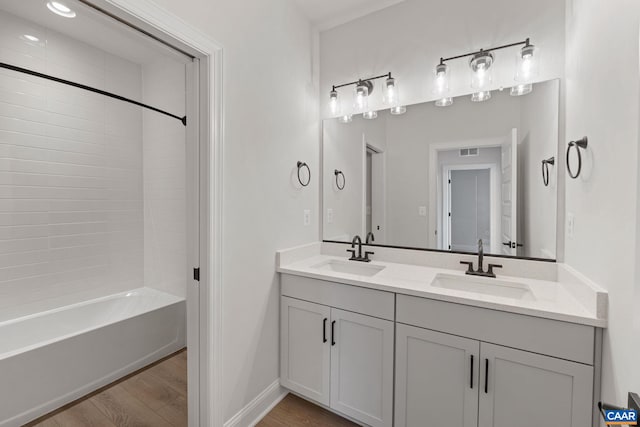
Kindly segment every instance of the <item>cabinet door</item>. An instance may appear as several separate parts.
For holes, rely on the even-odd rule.
[[[315,401],[328,406],[330,402],[329,396],[330,390],[329,384],[330,376],[330,359],[329,324],[331,311],[329,307],[290,298],[281,297],[281,384],[285,387]]]
[[[592,401],[593,367],[578,363],[486,343],[481,343],[481,387],[479,403],[479,427],[537,427],[547,425],[562,427],[583,427],[592,425]]]
[[[332,326],[331,349],[331,408],[372,427],[392,426],[393,416],[393,378],[394,324],[390,321],[339,310],[331,309]]]
[[[396,325],[396,382],[395,427],[447,426],[452,427],[477,427],[479,376],[479,349],[480,345],[478,341],[401,324]]]

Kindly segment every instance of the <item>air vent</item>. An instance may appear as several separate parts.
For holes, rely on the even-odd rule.
[[[464,149],[460,149],[460,157],[464,157],[477,156],[479,155],[479,148],[466,148]]]

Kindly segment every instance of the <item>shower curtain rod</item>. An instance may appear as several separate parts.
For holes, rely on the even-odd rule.
[[[30,75],[49,80],[59,83],[64,84],[99,94],[136,105],[165,115],[176,119],[182,122],[186,127],[187,120],[186,116],[181,117],[146,104],[109,92],[78,83],[56,77],[13,65],[0,62],[0,68],[4,68],[10,70]]]

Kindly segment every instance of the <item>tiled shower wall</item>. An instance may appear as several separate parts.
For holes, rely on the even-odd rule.
[[[43,301],[68,300],[71,295],[96,296],[143,286],[143,246],[142,115],[140,108],[99,95],[0,68],[0,309],[20,304],[37,305]],[[140,66],[61,35],[41,28],[10,15],[0,14],[0,61],[32,69],[139,99],[142,91]],[[22,38],[25,33],[38,37],[40,42],[28,42]]]

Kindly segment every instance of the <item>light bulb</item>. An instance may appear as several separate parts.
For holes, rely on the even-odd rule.
[[[513,96],[520,96],[528,94],[533,91],[532,90],[532,85],[533,84],[530,83],[526,84],[521,84],[511,87],[510,91],[510,95]]]
[[[377,116],[377,111],[373,110],[372,111],[368,111],[364,113],[363,114],[363,118],[369,120],[376,119],[378,115]]]
[[[490,99],[491,97],[491,92],[489,91],[481,91],[479,92],[473,93],[471,99],[472,102],[482,102]]]
[[[481,51],[473,56],[470,62],[470,67],[472,72],[471,87],[475,89],[479,89],[481,91],[489,86],[492,80],[491,71],[491,66],[493,62],[493,55],[490,53]]]
[[[60,2],[56,1],[49,1],[47,4],[47,8],[52,12],[58,15],[68,18],[72,18],[76,17],[76,13],[66,5]]]
[[[338,94],[336,90],[335,89],[330,92],[330,96],[329,105],[331,115],[335,116],[339,114],[339,105]]]
[[[406,106],[395,106],[390,109],[390,113],[393,115],[401,115],[405,113],[406,113]]]
[[[394,106],[398,104],[399,100],[399,96],[397,84],[394,78],[390,77],[386,79],[385,86],[385,91],[383,95],[383,102],[385,105]]]
[[[515,81],[528,83],[538,75],[539,52],[537,48],[527,42],[527,43],[518,53],[516,59],[516,66]]]
[[[351,123],[353,119],[353,117],[350,113],[349,115],[343,115],[337,118],[339,122],[344,124]]]
[[[435,101],[435,105],[439,107],[445,107],[449,106],[453,104],[453,98],[449,97],[444,97],[446,98],[442,98]]]
[[[445,63],[440,63],[436,68],[435,73],[433,93],[441,96],[445,94],[449,91],[449,86],[448,67]]]
[[[356,87],[355,97],[354,102],[354,108],[356,112],[365,112],[368,108],[368,104],[369,88],[363,83],[359,83]]]

